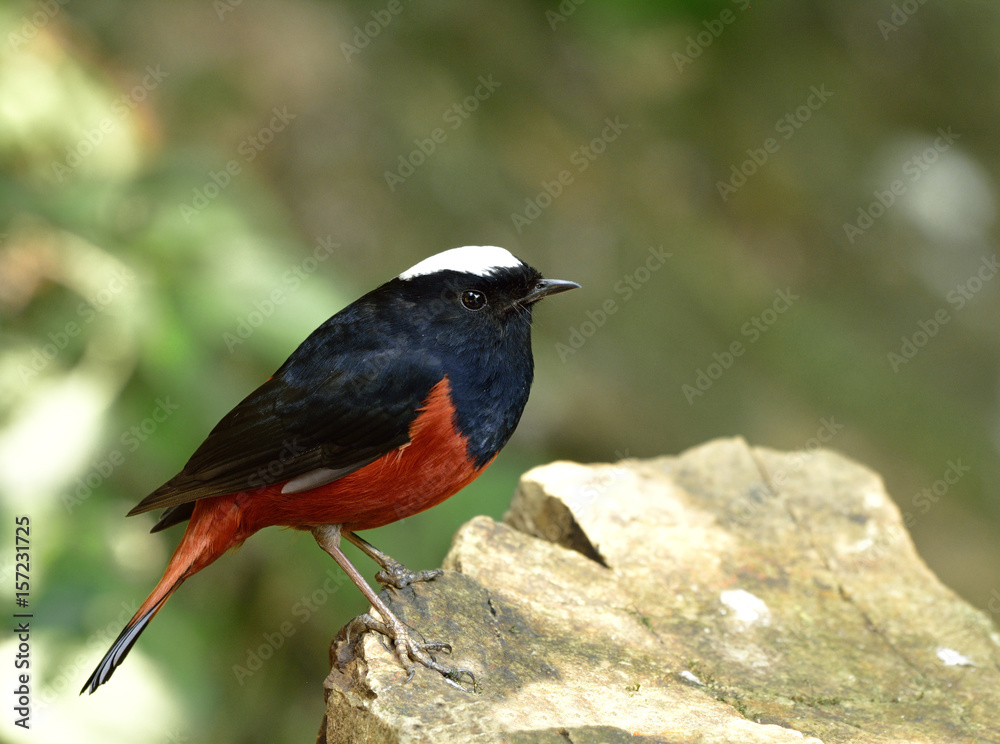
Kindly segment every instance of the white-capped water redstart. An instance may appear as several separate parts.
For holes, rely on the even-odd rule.
[[[526,403],[534,374],[530,334],[533,304],[547,296],[580,286],[572,282],[550,279],[499,247],[462,247],[433,255],[372,291],[328,319],[297,348],[273,376],[224,416],[178,474],[143,500],[128,515],[166,508],[152,532],[186,521],[187,529],[158,584],[123,630],[80,691],[93,692],[111,676],[151,620],[181,583],[266,526],[282,526],[311,531],[321,547],[334,558],[381,616],[381,622],[365,615],[364,625],[391,638],[399,661],[412,673],[414,660],[452,679],[469,672],[440,665],[428,652],[450,648],[446,644],[418,642],[379,598],[339,548],[342,535],[382,566],[376,580],[397,587],[438,576],[440,571],[412,572],[359,537],[357,531],[379,527],[428,509],[455,494],[485,470],[512,435]]]

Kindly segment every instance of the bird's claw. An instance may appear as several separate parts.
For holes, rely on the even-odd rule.
[[[432,580],[442,576],[444,572],[440,569],[426,570],[415,572],[409,570],[401,563],[393,562],[377,573],[374,579],[384,587],[390,586],[396,589],[402,589],[412,583]]]
[[[461,683],[463,678],[467,677],[471,686],[475,689],[476,681],[474,673],[470,670],[463,668],[452,668],[441,664],[432,657],[431,652],[440,652],[451,653],[452,647],[448,643],[436,641],[416,641],[411,636],[410,629],[394,616],[387,622],[379,621],[367,613],[353,619],[347,628],[347,640],[350,641],[351,633],[356,630],[373,631],[390,640],[396,657],[407,673],[406,682],[411,681],[415,673],[415,665],[411,662],[416,662],[442,675],[446,682],[459,689],[465,690]]]
[[[462,677],[468,677],[468,684],[474,692],[479,692],[480,688],[474,674],[471,670],[464,668],[454,668],[449,670],[449,673],[444,675],[446,683],[463,691],[469,691],[462,685]]]

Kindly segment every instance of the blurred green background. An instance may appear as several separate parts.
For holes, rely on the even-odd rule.
[[[879,471],[907,519],[921,555],[946,583],[979,608],[1000,607],[998,360],[1000,345],[997,217],[1000,9],[992,2],[521,2],[12,2],[0,6],[0,479],[3,545],[12,545],[14,516],[31,516],[33,730],[26,735],[3,716],[4,738],[22,742],[311,742],[320,723],[328,641],[365,604],[306,534],[267,529],[177,592],[106,688],[85,699],[77,691],[125,620],[157,581],[182,529],[147,535],[156,515],[122,518],[131,506],[174,474],[221,416],[268,376],[313,328],[357,296],[434,252],[465,244],[502,244],[547,274],[584,285],[536,312],[534,393],[516,436],[484,477],[439,508],[365,536],[414,569],[438,566],[458,525],[479,512],[501,517],[521,471],[556,458],[599,461],[674,453],[717,436],[742,435],[754,444],[801,450],[822,441]],[[13,551],[5,549],[3,597],[13,592]],[[0,655],[7,675],[14,643],[5,635]]]

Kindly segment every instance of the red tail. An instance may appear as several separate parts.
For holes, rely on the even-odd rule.
[[[128,623],[82,688],[81,694],[86,691],[92,693],[112,676],[150,621],[184,580],[209,565],[230,548],[242,543],[246,536],[239,536],[238,511],[234,503],[236,495],[207,499],[197,502],[186,532],[170,560],[163,576],[153,591]]]

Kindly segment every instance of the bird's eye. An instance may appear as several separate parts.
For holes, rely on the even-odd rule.
[[[476,290],[466,290],[461,293],[461,302],[466,309],[473,311],[477,311],[481,309],[487,304],[487,300],[485,294]]]

